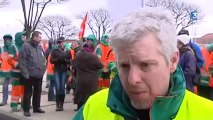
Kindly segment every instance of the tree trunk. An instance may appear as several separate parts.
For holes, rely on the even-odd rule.
[[[101,25],[100,27],[99,25],[98,30],[97,43],[99,44],[100,43],[101,33]]]

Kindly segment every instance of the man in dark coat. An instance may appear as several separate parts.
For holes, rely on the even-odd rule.
[[[189,44],[190,40],[190,38],[188,36],[189,33],[186,31],[180,31],[182,32],[178,34],[178,48],[180,52],[180,58],[179,63],[183,71],[186,82],[186,87],[189,91],[194,92],[194,89],[193,80],[196,74],[196,66],[197,62],[196,61],[195,54]]]
[[[83,49],[76,53],[76,57],[74,61],[74,67],[77,73],[76,80],[76,91],[74,99],[74,101],[77,105],[77,109],[81,108],[82,105],[86,102],[90,95],[91,95],[98,91],[98,71],[103,68],[103,65],[99,58],[96,56],[94,52],[95,48],[93,43],[95,43],[95,41],[89,40],[87,40],[87,42],[83,47]]]
[[[43,76],[45,72],[46,68],[44,52],[41,46],[39,45],[41,41],[42,36],[41,32],[37,31],[34,31],[30,40],[30,41],[25,42],[23,45],[19,55],[18,58],[19,65],[23,79],[22,78],[24,85],[24,95],[23,102],[24,116],[28,116],[27,117],[31,116],[30,111],[30,105],[32,93],[33,93],[33,101],[32,99],[33,105],[33,112],[36,113],[46,113],[40,107],[41,94],[42,90],[42,84]]]

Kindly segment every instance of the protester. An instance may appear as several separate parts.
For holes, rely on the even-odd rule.
[[[67,94],[70,93],[71,88],[73,91],[73,95],[75,94],[76,84],[76,78],[75,80],[76,76],[76,72],[77,73],[73,66],[74,66],[74,63],[72,63],[72,65],[70,67],[70,73],[68,79],[66,88],[66,92]],[[81,48],[81,43],[78,41],[74,41],[73,43],[72,41],[70,52],[72,61],[74,61],[75,57],[76,59],[76,54]]]
[[[48,44],[48,48],[45,52],[46,61],[48,62],[46,62],[47,66],[47,75],[46,80],[47,78],[46,88],[50,88],[48,90],[48,101],[55,101],[56,99],[55,93],[54,92],[55,88],[54,73],[54,65],[50,63],[50,55],[53,49],[56,48],[54,44],[54,41],[53,40],[49,40]]]
[[[146,7],[130,13],[117,23],[113,27],[111,32],[110,43],[112,46],[117,60],[118,74],[113,80],[109,89],[105,89],[91,96],[83,107],[79,111],[76,115],[73,120],[129,120],[172,120],[170,119],[179,120],[212,120],[213,102],[199,96],[185,89],[185,80],[184,75],[181,69],[178,65],[179,59],[179,52],[177,48],[177,40],[175,20],[171,13],[167,10],[153,7],[152,8]]]
[[[47,61],[47,79],[50,83],[49,89],[48,92],[48,101],[55,101],[56,100],[56,96],[54,92],[55,88],[54,72],[54,64],[51,64],[50,60],[51,54],[49,54]]]
[[[213,44],[210,44],[206,47],[202,48],[202,54],[204,62],[203,66],[200,69],[201,73],[201,77],[200,84],[196,87],[198,87],[198,95],[199,95],[208,99],[213,100]]]
[[[65,43],[65,49],[69,51],[70,51],[71,58],[70,58],[72,61],[74,56],[71,52],[72,49],[71,48],[71,43]],[[66,84],[66,89],[65,87],[66,91],[66,94],[70,94],[71,86],[71,84],[67,79]],[[70,72],[70,68],[69,69],[67,75],[68,80],[69,78],[69,77],[71,73]],[[70,63],[70,67],[71,67],[72,66]]]
[[[13,44],[12,46],[12,39],[13,39],[11,35],[9,34],[7,34],[3,36],[4,41],[4,45],[5,46],[1,47],[0,52],[1,53],[0,58],[0,65],[1,75],[4,79],[2,90],[3,94],[2,104],[1,102],[0,106],[3,106],[7,104],[8,96],[9,94],[8,87],[12,80],[11,75],[11,71],[12,67],[8,62],[9,57],[9,53],[11,52]]]
[[[111,72],[108,68],[109,63],[115,61],[115,59],[113,53],[114,52],[110,52],[113,54],[108,54],[112,49],[108,42],[109,40],[109,36],[105,34],[103,34],[101,38],[101,44],[98,44],[97,48],[96,49],[96,53],[102,62],[104,66],[104,67],[100,72],[99,83],[99,87],[102,88],[106,88],[110,86],[110,76]]]
[[[65,96],[65,84],[66,84],[68,68],[70,64],[71,60],[70,61],[71,56],[70,55],[70,51],[65,49],[64,42],[65,41],[64,37],[59,37],[57,41],[58,47],[52,51],[50,61],[53,65],[54,63],[54,77],[56,89],[56,111],[63,111],[63,107]]]
[[[47,62],[48,60],[48,58],[54,47],[54,41],[53,40],[49,40],[48,43],[48,47],[45,52],[45,56]],[[51,87],[50,86],[51,81],[48,79],[47,78],[46,87],[47,88]],[[53,91],[54,86],[52,86],[50,91]],[[53,82],[52,85],[54,85]],[[48,73],[47,74],[48,76]],[[49,95],[49,94],[48,93],[48,95]]]
[[[180,59],[179,63],[183,71],[186,82],[186,89],[192,92],[194,92],[193,78],[194,80],[196,73],[196,67],[197,63],[196,59],[195,54],[190,45],[188,44],[190,43],[189,32],[187,30],[183,30],[181,31],[180,31],[177,38],[178,40],[178,48],[180,52]]]
[[[22,80],[21,73],[19,68],[18,57],[19,53],[22,49],[22,46],[26,40],[26,37],[25,32],[17,32],[15,35],[15,46],[14,46],[12,51],[10,52],[9,53],[10,58],[9,59],[9,63],[12,67],[11,73],[11,77],[13,78],[12,86],[11,97],[11,104],[12,112],[17,112],[19,111],[18,106],[19,101],[21,100],[21,105],[24,105],[23,104],[23,99],[24,89],[24,85],[22,84]],[[24,106],[22,106],[20,106],[22,107]]]
[[[76,90],[74,99],[74,103],[78,104],[77,105],[77,110],[82,107],[89,97],[91,95],[98,91],[98,71],[103,68],[103,66],[100,60],[95,53],[95,46],[96,42],[95,39],[93,39],[87,38],[87,42],[86,43],[83,47],[83,49],[78,52],[74,61],[74,68],[77,72],[76,81]]]
[[[28,117],[31,116],[30,111],[31,96],[33,95],[32,106],[33,104],[33,112],[36,113],[45,113],[45,111],[40,108],[41,95],[42,89],[42,82],[43,76],[45,72],[46,68],[44,52],[41,46],[39,45],[41,41],[42,36],[41,32],[37,31],[34,31],[31,36],[30,40],[24,43],[20,52],[18,60],[20,69],[21,71],[24,87],[24,93],[23,104],[24,116]]]

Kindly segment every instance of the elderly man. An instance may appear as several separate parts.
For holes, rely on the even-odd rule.
[[[212,120],[213,103],[206,99],[200,97],[191,92],[187,91],[185,87],[185,79],[182,70],[178,65],[179,59],[179,53],[177,46],[176,31],[173,16],[166,10],[159,8],[143,8],[143,9],[130,13],[112,28],[110,42],[113,48],[116,57],[118,70],[119,75],[114,78],[109,89],[102,90],[89,98],[86,104],[82,107],[74,118],[74,120],[173,120]]]

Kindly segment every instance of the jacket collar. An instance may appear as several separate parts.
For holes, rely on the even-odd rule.
[[[34,45],[32,46],[36,47],[40,44],[32,39],[29,40],[31,41],[29,41],[31,45]]]
[[[183,73],[180,67],[178,66],[177,71],[172,74],[170,79],[171,79],[170,87],[169,91],[168,96],[162,97],[157,97],[154,102],[150,110],[150,119],[153,120],[169,120],[175,117],[177,113],[182,102],[183,98],[185,94],[185,81]],[[131,119],[135,119],[137,118],[137,114],[135,109],[131,106],[130,101],[126,93],[125,93],[121,84],[119,76],[116,76],[111,85],[109,90],[109,94],[108,98],[107,105],[111,110],[111,111],[124,117],[124,118]]]

